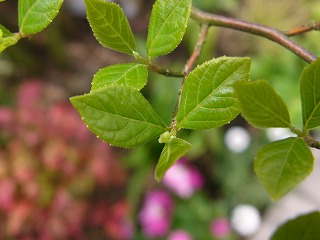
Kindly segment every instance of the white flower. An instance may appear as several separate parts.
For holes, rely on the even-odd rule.
[[[242,152],[248,148],[250,144],[251,140],[251,136],[250,135],[246,129],[242,127],[237,126],[235,127],[231,127],[231,128],[227,130],[224,140],[227,147],[233,152],[238,153]]]
[[[244,205],[239,205],[233,209],[231,217],[231,224],[234,230],[240,235],[244,237],[248,237],[252,235],[257,231],[260,226],[261,222],[261,219],[259,211],[255,207],[251,205],[243,204]]]

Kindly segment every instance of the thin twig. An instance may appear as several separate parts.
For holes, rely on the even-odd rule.
[[[201,23],[206,23],[210,25],[232,29],[248,33],[266,38],[276,43],[277,43],[286,48],[298,56],[305,61],[309,63],[314,61],[318,58],[304,48],[292,41],[281,31],[274,28],[269,27],[262,25],[239,20],[232,18],[218,15],[204,12],[198,9],[193,7],[192,10],[191,17],[195,20]]]
[[[305,33],[311,31],[316,30],[320,30],[320,20],[309,25],[305,25],[301,26],[298,27],[284,32],[285,35],[289,37],[294,36]]]
[[[200,55],[202,49],[207,37],[209,28],[209,25],[205,23],[206,24],[201,24],[201,27],[199,37],[192,54],[188,60],[186,64],[183,72],[184,76],[187,76],[193,68],[195,66],[196,62]]]
[[[177,72],[167,69],[165,69],[159,66],[152,63],[148,63],[147,65],[149,69],[155,72],[163,75],[169,77],[174,77],[179,78],[184,77],[184,74],[181,72]]]

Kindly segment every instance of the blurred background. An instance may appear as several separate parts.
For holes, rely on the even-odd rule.
[[[231,240],[242,239],[262,240],[268,238],[276,228],[276,222],[269,226],[267,232],[261,232],[277,203],[272,202],[255,176],[253,170],[253,158],[259,147],[273,140],[290,136],[290,132],[279,129],[258,130],[250,127],[240,116],[223,128],[201,131],[185,131],[180,134],[193,145],[192,150],[168,171],[162,183],[154,181],[154,170],[162,148],[156,140],[135,149],[127,150],[111,147],[98,139],[87,130],[79,115],[70,104],[69,97],[89,92],[93,75],[101,68],[113,64],[135,61],[131,58],[102,47],[94,38],[85,16],[85,8],[82,0],[66,0],[60,12],[49,28],[29,39],[23,39],[18,44],[7,49],[0,56],[0,240],[33,239],[45,240],[84,239],[100,240],[153,239],[186,240],[195,239]],[[287,50],[264,39],[233,31],[212,27],[199,62],[223,55],[232,56],[250,56],[252,60],[251,79],[268,79],[288,105],[294,125],[302,127],[299,88],[299,77],[306,63]],[[320,0],[193,0],[194,5],[204,10],[258,23],[285,30],[320,20]],[[142,91],[162,118],[170,123],[177,99],[177,93],[182,80],[149,73],[148,84]],[[116,0],[125,11],[135,35],[139,51],[144,53],[150,12],[154,1],[144,0]],[[182,43],[174,52],[157,60],[158,65],[181,71],[198,37],[199,25],[191,20]],[[8,0],[0,4],[0,23],[13,32],[17,31],[17,1]],[[293,38],[316,55],[320,56],[319,32],[315,31]],[[292,207],[302,209],[303,201]],[[314,196],[308,196],[307,202]]]

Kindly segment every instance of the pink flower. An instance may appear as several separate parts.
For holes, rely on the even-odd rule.
[[[163,183],[166,185],[178,195],[183,198],[189,198],[196,190],[201,188],[203,185],[203,178],[200,173],[199,170],[183,161],[184,160],[179,160],[166,172],[163,179]]]
[[[155,190],[148,193],[145,198],[143,207],[139,214],[139,219],[142,226],[142,230],[146,236],[151,237],[160,237],[165,235],[169,229],[171,221],[171,215],[173,204],[170,195],[166,192],[162,190]]]
[[[211,232],[213,236],[219,238],[223,238],[229,235],[231,231],[231,228],[228,220],[224,218],[220,218],[213,220],[211,224]]]
[[[192,240],[192,237],[185,231],[181,230],[178,230],[174,231],[168,236],[168,240]]]

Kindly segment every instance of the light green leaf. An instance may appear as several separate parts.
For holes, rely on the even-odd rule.
[[[313,156],[309,148],[301,138],[292,138],[276,141],[261,148],[258,152],[255,158],[254,169],[260,181],[271,197],[276,201],[302,181],[305,177],[309,175],[313,168]]]
[[[62,4],[63,0],[19,0],[18,3],[18,21],[21,34],[34,34],[40,32],[48,26],[57,15]]]
[[[313,240],[320,239],[320,213],[318,212],[314,212],[304,215],[300,216],[283,224],[275,233],[272,237],[272,240]]]
[[[135,147],[143,144],[158,136],[167,130],[165,123],[160,118],[146,99],[142,95],[139,91],[128,86],[113,85],[108,87],[102,88],[89,94],[80,96],[72,97],[71,102],[80,113],[84,121],[90,130],[96,134],[99,138],[115,146],[127,148]]]
[[[320,126],[320,59],[317,59],[316,61],[307,66],[304,70],[300,79],[300,87],[301,95],[302,109],[304,128],[305,130]]]
[[[247,82],[239,82],[234,85],[235,90],[240,103],[241,112],[244,118],[252,125],[256,127],[265,128],[272,128],[279,127],[286,128],[290,127],[290,118],[288,110],[286,105],[282,99],[275,91],[267,81],[263,80],[257,80],[259,81]]]
[[[157,0],[154,5],[151,14],[148,32],[147,41],[147,45],[148,56],[151,58],[167,54],[174,50],[181,42],[186,30],[187,24],[190,16],[192,1],[190,0]]]
[[[184,140],[175,137],[171,137],[170,142],[166,143],[161,153],[160,158],[156,167],[155,173],[155,177],[157,181],[161,181],[166,171],[180,158],[191,148],[191,144]]]
[[[7,29],[2,25],[0,23],[0,53],[4,50],[10,46],[11,46],[17,43],[21,37],[19,34],[13,34]]]
[[[233,83],[237,81],[245,81],[249,79],[250,63],[250,58],[239,58],[221,57],[207,62],[199,66],[192,71],[185,80],[182,92],[180,106],[176,117],[177,129],[184,128],[196,130],[197,129],[206,129],[219,127],[229,122],[239,114],[238,102],[233,89]]]
[[[129,63],[127,64],[122,64],[112,65],[105,68],[99,70],[95,75],[93,80],[92,85],[91,91],[93,91],[112,84],[123,85],[127,85],[140,90],[144,87],[147,81],[148,72],[146,65],[133,63]]]
[[[114,3],[101,0],[84,0],[87,10],[87,18],[89,22],[95,36],[101,45],[126,54],[133,55],[133,52],[136,51],[136,47],[135,40],[128,21],[123,11],[120,6]]]

